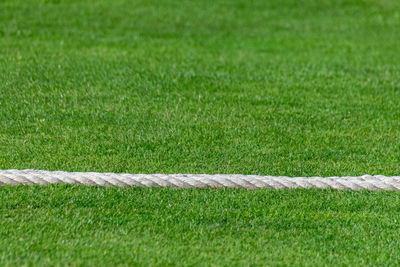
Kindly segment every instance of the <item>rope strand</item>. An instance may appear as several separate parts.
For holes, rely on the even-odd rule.
[[[48,171],[40,170],[19,170],[11,169],[9,170],[0,170],[0,186],[11,185],[34,185],[67,184],[97,186],[132,186],[157,187],[198,188],[214,187],[219,188],[225,187],[250,189],[265,188],[281,189],[290,188],[315,188],[324,189],[329,188],[342,190],[346,189],[353,190],[400,190],[400,176],[392,176],[388,177],[380,175],[373,176],[369,175],[357,176],[333,177],[302,177],[268,176],[245,175],[229,174],[218,175],[198,174],[128,174],[85,172]]]

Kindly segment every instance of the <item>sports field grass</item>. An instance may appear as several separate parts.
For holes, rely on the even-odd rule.
[[[0,5],[0,168],[29,168],[76,171],[154,172],[231,173],[301,176],[355,175],[370,174],[396,175],[400,173],[400,45],[400,1],[376,1],[295,0],[259,1],[238,0],[214,1],[123,1],[119,0],[67,1],[2,1]]]
[[[305,266],[328,265],[341,266],[345,265],[382,266],[398,265],[400,253],[399,203],[400,194],[391,192],[300,190],[289,190],[279,191],[267,190],[249,191],[241,189],[208,190],[190,189],[185,190],[129,188],[97,188],[62,186],[47,187],[14,187],[0,188],[0,262],[18,267],[23,263],[31,266],[46,265],[106,266],[125,265],[169,265],[238,266],[294,265]]]
[[[140,1],[114,0],[46,1],[0,0],[0,169],[29,168],[52,170],[145,173],[229,173],[299,176],[361,175],[366,174],[400,175],[400,2],[395,0],[260,0]],[[0,259],[9,264],[42,263],[49,257],[53,263],[119,263],[162,264],[183,261],[188,264],[275,263],[330,264],[396,263],[398,250],[399,194],[387,192],[282,191],[188,190],[51,187],[42,188],[0,187]]]

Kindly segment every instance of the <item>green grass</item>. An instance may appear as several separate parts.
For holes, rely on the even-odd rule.
[[[88,265],[92,266],[115,265],[208,265],[228,266],[237,265],[336,265],[375,265],[397,265],[399,261],[400,242],[399,237],[400,194],[391,192],[303,190],[287,190],[281,191],[265,190],[251,191],[230,189],[218,190],[185,190],[129,188],[97,188],[62,186],[47,187],[0,187],[0,260],[3,265]]]
[[[74,171],[101,171],[141,173],[229,173],[304,176],[356,175],[369,174],[400,175],[400,2],[396,0],[146,0],[58,0],[0,0],[0,169],[23,168]],[[0,187],[0,264],[5,265],[100,265],[131,264],[244,265],[248,264],[317,265],[395,265],[399,256],[399,194],[392,192],[348,192],[301,190],[288,191],[194,190],[91,188],[54,186],[50,187]]]
[[[350,0],[205,1],[125,1],[119,0],[79,1],[8,1],[0,0],[0,168],[30,168],[75,171],[105,171],[139,173],[231,173],[306,176],[353,175],[372,174],[395,175],[400,173],[400,48],[399,43],[400,1]]]

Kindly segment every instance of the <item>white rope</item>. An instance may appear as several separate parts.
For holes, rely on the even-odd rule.
[[[129,186],[162,187],[195,188],[214,187],[221,188],[221,187],[244,188],[248,189],[265,188],[281,189],[288,188],[319,188],[323,189],[330,188],[334,189],[367,190],[400,190],[400,176],[393,176],[389,177],[380,175],[370,176],[372,175],[336,177],[302,177],[270,176],[244,175],[230,174],[218,175],[196,174],[128,174],[85,172],[46,171],[40,170],[12,170],[0,170],[0,186],[11,185],[38,185],[61,184],[76,184],[98,186]]]

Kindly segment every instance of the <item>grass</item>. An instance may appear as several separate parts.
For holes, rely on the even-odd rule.
[[[142,0],[52,0],[0,0],[0,168],[151,173],[230,173],[302,176],[360,175],[365,174],[400,175],[400,36],[400,2],[395,0],[215,0]],[[347,192],[302,190],[284,191],[130,189],[51,186],[47,187],[0,187],[0,262],[5,265],[113,265],[117,264],[164,265],[212,265],[280,264],[285,265],[397,265],[398,251],[399,194],[392,192]]]
[[[185,190],[129,188],[96,188],[64,186],[40,187],[21,187],[0,187],[0,260],[3,265],[18,266],[24,264],[32,266],[43,265],[107,266],[122,265],[201,265],[205,266],[260,265],[290,265],[307,266],[332,265],[392,266],[398,264],[400,245],[399,237],[400,194],[391,192],[304,190],[287,190],[281,191],[265,190],[251,191],[230,189],[218,190]]]
[[[400,80],[400,52],[398,30],[400,26],[400,6],[398,1],[347,0],[219,1],[124,1],[120,0],[82,1],[2,1],[0,6],[0,168],[29,168],[76,171],[105,171],[139,173],[231,173],[306,176],[354,175],[371,174],[395,175],[400,173]]]

